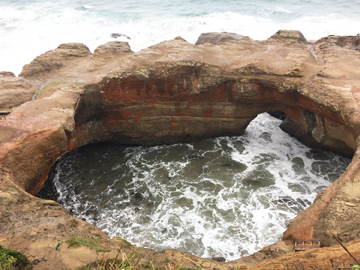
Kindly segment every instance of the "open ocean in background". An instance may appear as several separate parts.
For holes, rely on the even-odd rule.
[[[175,248],[205,257],[215,252],[229,260],[248,255],[279,240],[289,221],[312,203],[318,192],[332,183],[345,169],[351,160],[323,151],[311,150],[278,129],[280,121],[262,113],[253,121],[242,136],[214,138],[192,144],[181,144],[151,147],[129,147],[102,145],[91,145],[72,152],[57,163],[53,181],[60,195],[60,201],[76,215],[96,225],[110,236],[121,236],[136,244],[140,243],[150,234],[163,227],[161,231],[156,232],[144,245],[158,250],[166,248]],[[299,29],[308,40],[315,40],[328,35],[357,35],[360,31],[360,2],[353,0],[270,0],[237,0],[131,1],[127,0],[117,1],[103,0],[99,1],[65,0],[50,1],[34,0],[0,0],[0,71],[11,71],[19,75],[23,66],[39,55],[64,43],[75,42],[85,43],[92,52],[98,46],[112,40],[128,41],[134,52],[179,35],[193,44],[203,32],[232,32],[259,40],[267,39],[280,29]],[[112,32],[126,35],[116,39],[111,37]]]
[[[98,46],[112,40],[111,33],[122,33],[131,39],[123,38],[117,40],[128,41],[133,51],[137,51],[165,40],[180,36],[190,42],[195,43],[200,34],[206,32],[232,32],[242,35],[246,35],[256,40],[267,39],[280,29],[291,29],[300,30],[308,40],[314,40],[331,34],[340,35],[355,35],[360,32],[360,1],[356,0],[188,0],[181,1],[169,0],[160,1],[156,0],[139,1],[135,0],[124,0],[120,1],[106,0],[96,1],[74,0],[55,0],[51,1],[37,0],[0,0],[0,71],[11,71],[19,75],[23,66],[45,51],[53,49],[62,43],[77,42],[84,43],[92,51]]]

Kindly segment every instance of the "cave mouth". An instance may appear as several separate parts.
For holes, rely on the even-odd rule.
[[[150,235],[152,236],[142,245],[159,251],[168,248],[174,248],[191,253],[200,257],[207,257],[214,253],[231,260],[252,254],[263,247],[279,240],[289,221],[310,205],[320,191],[338,178],[345,170],[351,160],[326,151],[310,149],[279,129],[281,121],[265,113],[260,115],[251,122],[242,136],[221,137],[190,143],[147,147],[143,146],[132,147],[107,144],[95,144],[81,147],[64,156],[55,164],[44,189],[37,196],[44,198],[49,198],[48,190],[53,186],[57,194],[50,194],[50,198],[58,201],[73,214],[95,225],[111,237],[120,236],[135,244],[139,244]]]

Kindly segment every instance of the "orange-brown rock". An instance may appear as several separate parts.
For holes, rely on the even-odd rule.
[[[360,66],[359,37],[344,37],[330,36],[313,43],[307,42],[300,32],[281,30],[266,41],[254,41],[249,38],[231,38],[227,43],[223,41],[193,45],[180,38],[163,42],[133,54],[126,43],[113,42],[100,46],[92,55],[84,44],[64,44],[55,49],[40,56],[24,67],[20,78],[5,76],[23,82],[24,87],[36,87],[36,98],[12,109],[11,113],[0,121],[0,174],[26,192],[35,194],[41,189],[51,167],[58,158],[77,147],[94,142],[108,141],[125,144],[149,145],[190,141],[215,136],[240,134],[257,114],[264,112],[281,111],[287,115],[282,128],[308,145],[319,147],[350,156],[354,155],[351,163],[344,174],[329,187],[322,191],[311,206],[290,222],[282,239],[287,240],[318,238],[324,246],[336,244],[328,230],[333,230],[345,242],[360,239],[360,227],[353,221],[360,219],[359,137],[360,133]]]
[[[317,269],[327,269],[331,270],[336,269],[353,269],[350,267],[356,263],[347,252],[339,245],[338,246],[319,248],[305,251],[288,253],[287,254],[277,258],[264,261],[252,267],[247,268],[249,269],[264,270],[295,270],[302,269],[306,270]],[[345,245],[351,254],[356,258],[360,258],[360,240],[356,240],[348,243]]]

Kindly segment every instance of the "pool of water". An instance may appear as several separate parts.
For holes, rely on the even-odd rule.
[[[280,130],[278,127],[281,121],[266,114],[262,114],[252,121],[242,136],[222,137],[186,144],[178,144],[147,147],[140,146],[132,147],[104,144],[96,144],[82,147],[66,155],[57,162],[51,180],[58,192],[58,201],[77,216],[95,225],[111,237],[120,236],[135,244],[139,244],[149,237],[143,246],[159,251],[168,248],[175,248],[203,257],[219,252],[217,256],[223,256],[228,260],[239,259],[279,240],[289,221],[310,205],[321,190],[328,186],[342,174],[351,160],[326,151],[312,150]]]

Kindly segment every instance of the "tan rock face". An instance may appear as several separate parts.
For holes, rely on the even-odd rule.
[[[67,44],[62,44],[56,49],[52,51],[49,51],[33,60],[30,64],[24,66],[22,72],[18,75],[21,77],[31,77],[38,76],[42,74],[50,73],[54,71],[67,66],[66,64],[70,65],[74,65],[78,64],[76,60],[86,57],[90,57],[91,55],[90,51],[85,45],[77,43],[71,43]]]
[[[112,61],[112,59],[120,56],[126,54],[131,54],[133,53],[129,46],[127,42],[112,41],[102,45],[95,49],[94,53],[92,56],[91,66],[89,67],[88,71],[94,71],[98,69],[100,67]]]
[[[333,247],[321,248],[305,251],[293,253],[289,253],[280,257],[262,262],[253,267],[248,268],[250,269],[263,270],[285,270],[308,269],[351,269],[351,267],[355,262],[343,248],[339,245]],[[360,254],[359,246],[360,242],[358,239],[357,241],[353,241],[347,244],[347,248],[352,254],[355,258],[359,258]]]
[[[41,86],[35,83],[32,83],[24,79],[15,77],[14,73],[8,72],[0,72],[0,114],[6,114],[10,112],[14,108],[20,105],[25,102],[29,101],[36,92]]]
[[[358,99],[360,99],[360,58],[358,37],[329,37],[309,44],[299,31],[280,31],[265,41],[257,42],[247,38],[233,38],[229,41],[193,45],[180,38],[158,44],[136,53],[131,51],[127,43],[112,42],[99,46],[92,55],[84,44],[65,44],[38,57],[24,68],[20,79],[4,72],[0,77],[0,89],[11,89],[12,84],[20,82],[19,88],[41,89],[35,100],[28,102],[21,101],[0,123],[0,173],[28,192],[35,194],[41,189],[51,167],[58,158],[77,147],[93,142],[108,141],[125,144],[151,145],[165,143],[185,142],[215,136],[240,134],[260,112],[282,111],[288,116],[281,128],[308,145],[319,147],[350,156],[355,153],[352,162],[344,174],[333,184],[320,193],[313,204],[291,222],[283,236],[284,240],[319,238],[324,246],[335,244],[328,231],[335,230],[345,242],[360,238],[358,227],[352,223],[360,218],[358,194],[354,192],[359,182],[358,170],[359,166],[358,139],[360,131],[360,111]]]

